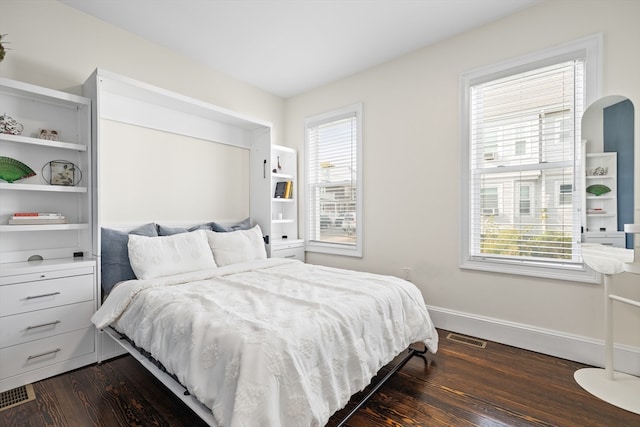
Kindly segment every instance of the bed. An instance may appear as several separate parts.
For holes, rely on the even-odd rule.
[[[128,235],[127,244],[130,263],[136,279],[122,281],[113,287],[92,320],[97,328],[116,331],[135,347],[147,353],[193,397],[211,411],[208,424],[223,426],[324,426],[334,412],[346,406],[353,394],[365,388],[377,372],[413,343],[422,342],[428,351],[437,352],[438,337],[420,292],[413,284],[394,277],[307,264],[296,260],[266,257],[259,225],[249,229],[226,232],[198,229],[166,236]]]

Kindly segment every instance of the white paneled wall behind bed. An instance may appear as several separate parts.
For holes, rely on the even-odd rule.
[[[239,220],[249,216],[249,150],[149,128],[103,119],[101,123],[101,141],[107,141],[101,152],[101,160],[103,176],[100,189],[100,212],[104,224],[139,224],[150,219],[159,223],[170,225],[187,222],[193,224],[214,220]]]
[[[259,224],[265,236],[271,234],[271,183],[270,176],[271,127],[269,123],[251,119],[213,105],[97,68],[84,84],[84,94],[92,99],[93,147],[92,155],[94,196],[93,201],[93,254],[101,261],[101,228],[130,229],[150,221],[169,226],[185,226],[212,221],[231,224],[250,216],[252,225]],[[107,334],[100,332],[97,351],[99,360],[104,360],[124,352]],[[97,293],[101,293],[101,276],[99,272]]]

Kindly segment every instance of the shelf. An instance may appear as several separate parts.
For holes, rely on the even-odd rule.
[[[65,92],[21,82],[0,77],[0,87],[1,93],[10,96],[22,97],[34,102],[52,104],[66,108],[76,109],[78,104],[83,105],[90,106],[90,100],[86,98]]]
[[[32,184],[23,184],[0,182],[0,190],[7,190],[30,191],[56,192],[79,193],[87,193],[87,187],[64,186],[54,185]]]
[[[293,223],[296,221],[293,219],[279,219],[275,220],[272,220],[272,223],[277,224],[284,224]]]
[[[287,203],[291,203],[295,202],[295,199],[291,198],[272,198],[272,202]]]
[[[90,224],[84,223],[80,224],[49,224],[51,225],[43,224],[19,225],[0,225],[0,232],[13,232],[42,231],[57,231],[80,230],[88,229]]]
[[[58,141],[53,141],[30,137],[23,136],[19,135],[1,134],[0,137],[0,141],[7,142],[13,142],[18,143],[35,145],[48,147],[65,149],[82,152],[87,150],[87,145],[66,142]]]
[[[586,178],[587,180],[592,179],[615,179],[616,177],[612,175],[586,175]]]
[[[587,200],[591,201],[592,200],[612,200],[616,198],[612,196],[587,196],[586,199]]]
[[[587,216],[591,218],[600,217],[605,218],[610,217],[614,217],[617,215],[613,214],[592,214],[588,213]]]
[[[289,174],[277,173],[272,173],[272,177],[276,179],[294,180],[294,179],[293,175]]]

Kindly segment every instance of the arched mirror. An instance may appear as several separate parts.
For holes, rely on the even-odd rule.
[[[582,217],[583,241],[633,249],[633,236],[624,234],[624,224],[634,224],[634,105],[627,97],[614,95],[601,98],[588,107],[582,117],[583,161],[585,172],[583,185],[584,189]]]

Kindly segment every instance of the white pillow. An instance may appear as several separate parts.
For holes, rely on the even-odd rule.
[[[218,232],[206,230],[208,241],[217,265],[223,266],[248,261],[263,259],[267,259],[262,232],[258,224],[252,228],[248,230],[240,230],[229,232]]]
[[[129,258],[133,271],[138,279],[149,279],[217,267],[208,243],[204,229],[191,232],[168,236],[150,237],[131,234],[128,241]]]

